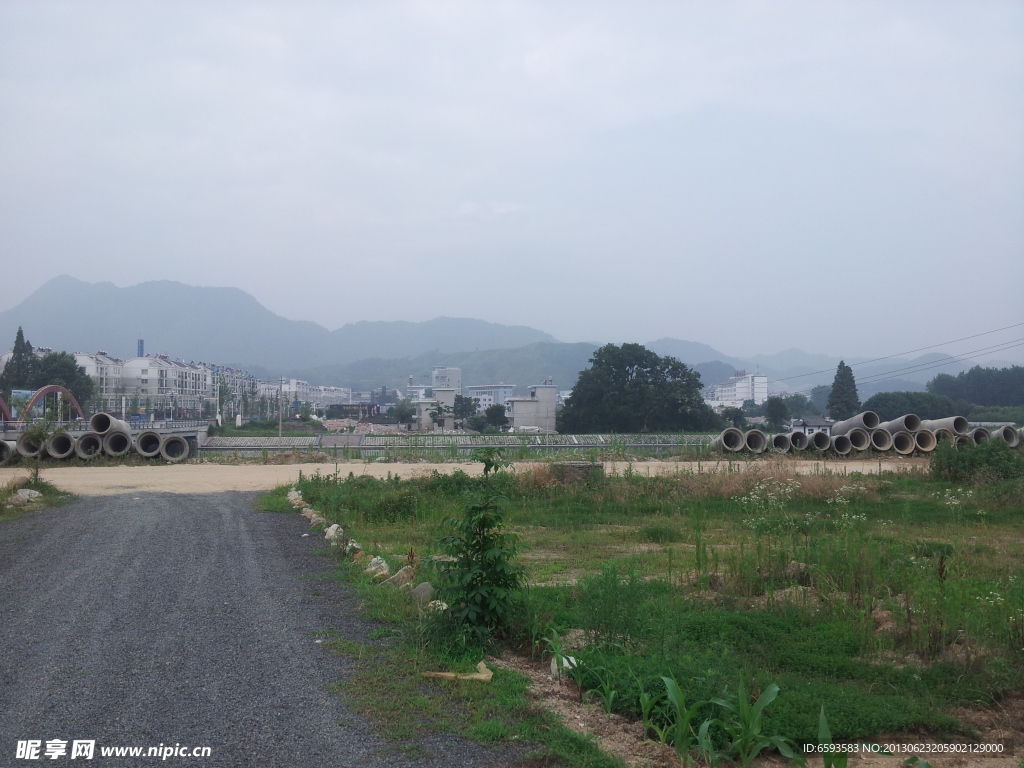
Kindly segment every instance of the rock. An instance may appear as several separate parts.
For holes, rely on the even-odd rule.
[[[384,584],[399,587],[409,583],[413,580],[415,573],[415,569],[411,566],[405,566],[392,576],[385,581]]]
[[[308,507],[301,510],[302,515],[308,518],[312,518],[316,513],[315,509]]]
[[[344,532],[339,524],[334,524],[326,529],[325,534],[325,539],[332,540],[336,537],[344,537]]]
[[[31,501],[40,498],[43,494],[32,489],[23,489],[16,490],[16,496],[21,498],[27,501]]]
[[[325,518],[318,514],[310,517],[310,525],[313,526],[322,525],[326,525],[327,522]]]
[[[358,555],[363,555],[360,544],[354,540],[350,539],[347,544],[345,554],[355,554],[355,559],[359,560],[363,559]]]
[[[429,582],[423,582],[411,590],[411,595],[418,605],[422,607],[431,602],[431,598],[435,590]]]
[[[448,605],[442,601],[438,600],[433,600],[426,605],[426,610],[431,611],[443,611],[448,610]]]
[[[354,562],[360,562],[364,561],[367,557],[365,553],[361,551],[357,551],[353,557]]]
[[[384,572],[389,572],[389,567],[384,559],[378,556],[373,558],[365,570],[365,573],[375,575]]]

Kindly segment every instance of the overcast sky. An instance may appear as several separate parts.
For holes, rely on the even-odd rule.
[[[278,314],[334,327],[358,320],[424,320],[444,314],[535,326],[563,340],[646,341],[665,336],[701,341],[738,356],[790,348],[848,356],[886,355],[1024,321],[1024,2],[617,2],[413,3],[49,2],[0,0],[0,309],[10,308],[55,274],[126,285],[154,279],[243,288]],[[1021,327],[994,340],[1024,338]],[[1021,347],[1000,356],[1019,360]]]

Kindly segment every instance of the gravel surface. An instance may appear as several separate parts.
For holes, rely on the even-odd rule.
[[[183,766],[481,766],[505,764],[510,758],[446,734],[425,737],[415,759],[405,759],[397,748],[373,734],[365,720],[345,709],[341,698],[325,687],[346,677],[349,663],[317,645],[315,633],[333,629],[349,639],[364,640],[372,627],[357,617],[355,594],[343,585],[319,577],[330,573],[330,561],[315,554],[323,540],[302,536],[307,524],[301,516],[255,512],[252,493],[231,492],[205,495],[139,494],[85,498],[63,507],[32,512],[0,525],[0,766],[40,764],[15,758],[17,740],[67,740],[69,753],[48,765],[70,760],[72,739],[96,740],[95,765],[136,766],[161,764],[161,758],[100,758],[100,746],[209,746],[209,758],[168,757],[164,764]]]

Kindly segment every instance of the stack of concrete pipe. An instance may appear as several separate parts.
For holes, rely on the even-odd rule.
[[[16,441],[0,441],[0,465],[7,463],[15,453],[28,458],[47,456],[58,459],[65,459],[74,456],[84,460],[91,460],[103,454],[113,457],[123,456],[133,450],[145,458],[160,457],[171,463],[179,462],[193,454],[196,447],[193,440],[181,435],[162,435],[155,431],[144,431],[133,438],[129,423],[102,412],[92,416],[89,421],[89,430],[77,435],[62,431],[41,444],[26,433],[22,433]]]
[[[1024,431],[1005,426],[992,431],[979,427],[972,430],[966,418],[957,416],[934,420],[923,420],[914,414],[908,414],[882,424],[875,412],[865,411],[849,419],[834,423],[830,428],[831,436],[821,432],[808,435],[801,432],[780,433],[769,437],[759,430],[745,432],[729,427],[711,442],[711,449],[732,452],[746,451],[757,454],[767,449],[782,453],[802,450],[831,451],[842,456],[870,449],[880,452],[892,450],[901,455],[910,455],[916,451],[928,453],[934,450],[940,440],[950,440],[954,445],[977,444],[989,439],[1002,439],[1014,448],[1024,442]]]

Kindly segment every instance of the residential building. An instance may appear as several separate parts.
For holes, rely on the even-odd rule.
[[[730,379],[725,382],[708,386],[703,390],[703,397],[706,403],[713,408],[740,407],[747,401],[752,401],[756,404],[764,403],[768,398],[768,383],[767,376],[756,374],[747,374],[745,370],[737,370]]]
[[[809,435],[818,432],[823,432],[828,435],[832,426],[834,421],[820,417],[815,417],[810,416],[800,419],[791,419],[788,423],[788,431],[795,432],[801,432]]]
[[[492,405],[498,404],[504,406],[509,398],[513,396],[515,385],[501,383],[493,385],[467,385],[465,389],[468,397],[475,398],[479,401],[478,406],[478,412],[482,412]]]
[[[523,431],[554,432],[557,404],[558,389],[549,379],[542,384],[529,386],[529,397],[511,397],[506,400],[507,415],[510,421],[512,431]]]
[[[95,395],[97,408],[104,410],[119,410],[121,406],[121,398],[125,393],[122,375],[122,366],[124,361],[109,355],[104,351],[98,351],[94,354],[75,353],[74,357],[76,361],[94,381],[96,386]],[[82,406],[87,407],[83,402]]]

